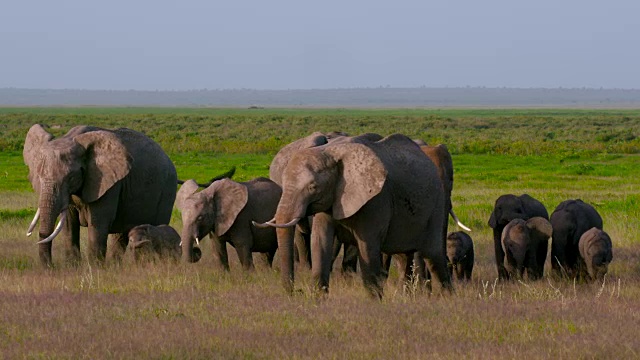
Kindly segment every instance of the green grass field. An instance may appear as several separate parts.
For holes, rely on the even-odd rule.
[[[46,108],[0,109],[0,349],[1,358],[392,358],[404,357],[471,358],[570,358],[640,358],[640,208],[640,110],[564,110],[488,109],[412,110],[302,109]],[[301,290],[291,298],[280,287],[278,271],[260,264],[254,273],[241,273],[234,249],[230,249],[231,273],[223,273],[213,267],[208,239],[203,242],[203,260],[196,264],[158,263],[68,267],[62,263],[62,249],[54,244],[54,270],[40,268],[34,239],[24,236],[38,201],[29,184],[21,150],[27,130],[34,123],[49,124],[56,136],[81,123],[113,128],[124,126],[143,131],[160,143],[174,161],[180,178],[204,181],[236,165],[236,181],[267,175],[270,160],[282,145],[315,131],[375,132],[386,135],[397,131],[432,143],[445,142],[453,154],[455,169],[453,208],[464,223],[472,227],[476,256],[473,280],[467,284],[455,283],[456,293],[450,296],[431,296],[398,283],[395,273],[386,284],[383,302],[370,301],[359,279],[333,273],[329,297],[318,299],[312,295],[310,272],[298,268],[295,286]],[[613,238],[614,256],[606,282],[586,285],[546,277],[538,282],[497,283],[491,231],[487,224],[494,200],[501,194],[526,192],[542,201],[551,213],[560,201],[577,197],[594,205],[604,219],[604,228]],[[172,226],[181,229],[180,215],[174,211]]]

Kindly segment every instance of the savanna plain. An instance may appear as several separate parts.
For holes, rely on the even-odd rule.
[[[88,108],[0,108],[0,358],[351,358],[358,359],[410,357],[419,358],[640,358],[640,110],[516,109],[270,109]],[[453,207],[462,222],[471,227],[476,256],[473,278],[469,283],[454,282],[454,295],[430,295],[411,283],[401,284],[394,270],[386,283],[383,301],[370,300],[358,276],[342,275],[337,267],[332,274],[329,295],[319,298],[313,294],[310,270],[296,269],[296,293],[289,297],[282,288],[277,269],[259,263],[255,272],[242,273],[234,251],[230,249],[231,270],[228,274],[212,265],[210,240],[203,240],[203,259],[195,264],[157,262],[65,266],[60,246],[53,245],[54,269],[40,267],[35,240],[24,235],[36,208],[37,198],[30,185],[21,153],[25,135],[33,123],[47,124],[54,135],[62,135],[75,125],[86,124],[109,128],[126,127],[144,132],[162,146],[174,162],[180,179],[194,178],[202,182],[235,166],[234,180],[243,181],[268,174],[269,161],[282,146],[314,131],[342,131],[352,134],[371,132],[387,135],[398,132],[431,144],[446,143],[453,156],[455,171]],[[562,200],[579,198],[594,205],[604,219],[604,228],[613,239],[613,261],[604,282],[586,284],[549,276],[550,258],[541,281],[498,282],[490,228],[487,224],[496,197],[508,193],[528,193],[543,202],[550,214]],[[174,210],[171,225],[181,230],[180,214]],[[83,227],[81,249],[85,244],[86,233]],[[460,230],[451,221],[450,231]]]

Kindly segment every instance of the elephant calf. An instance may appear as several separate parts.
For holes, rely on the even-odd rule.
[[[158,256],[161,258],[171,258],[175,260],[179,260],[181,256],[182,252],[180,245],[180,236],[175,229],[167,225],[155,226],[147,224],[137,226],[131,229],[128,234],[129,241],[126,252],[137,261],[143,257],[153,257]],[[201,250],[194,247],[192,256],[196,262],[201,258]]]
[[[474,251],[473,242],[470,236],[462,231],[449,233],[447,237],[446,245],[447,249],[448,264],[451,276],[452,278],[455,271],[457,280],[470,280],[474,264]]]
[[[528,220],[516,219],[509,222],[505,227],[502,234],[502,246],[505,256],[504,265],[510,276],[517,276],[523,278],[525,269],[529,280],[535,280],[541,278],[543,275],[544,264],[546,260],[548,245],[548,241],[552,233],[552,227],[549,221],[542,217],[534,217]]]
[[[607,233],[593,226],[581,236],[579,242],[579,252],[578,267],[580,270],[580,274],[585,280],[590,281],[597,280],[602,281],[608,270],[608,265],[612,260],[612,241]]]
[[[280,186],[268,179],[260,177],[250,181],[241,183],[228,179],[216,180],[207,188],[198,192],[198,186],[195,181],[189,180],[184,183],[177,194],[177,207],[182,212],[183,227],[181,236],[183,259],[187,262],[194,262],[188,254],[193,247],[194,241],[197,243],[208,235],[212,237],[214,260],[225,269],[229,271],[229,266],[226,243],[231,244],[236,250],[243,269],[250,270],[254,268],[252,253],[257,252],[265,254],[270,267],[278,244],[275,228],[260,229],[252,226],[252,221],[268,221],[274,217],[282,192]]]

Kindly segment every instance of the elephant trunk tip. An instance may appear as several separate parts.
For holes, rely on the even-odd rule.
[[[52,234],[51,234],[46,238],[42,240],[37,242],[37,244],[43,244],[52,242],[55,237],[62,231],[63,225],[65,223],[67,216],[67,211],[66,209],[62,211],[60,220],[58,222]]]

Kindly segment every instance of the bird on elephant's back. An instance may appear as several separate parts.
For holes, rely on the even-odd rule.
[[[26,136],[23,153],[24,160],[29,169],[29,180],[39,196],[38,209],[26,235],[32,233],[39,221],[39,253],[42,264],[52,266],[51,250],[53,239],[61,233],[66,255],[68,261],[76,262],[80,259],[79,226],[88,226],[88,256],[90,261],[104,259],[107,251],[107,238],[111,234],[108,257],[119,259],[126,247],[128,231],[134,226],[142,224],[160,225],[169,223],[177,186],[177,175],[173,163],[158,144],[142,133],[125,128],[109,130],[91,126],[76,126],[63,136],[56,138],[41,125],[37,124],[31,127]],[[58,224],[54,225],[60,215]]]
[[[260,225],[277,227],[278,240],[282,263],[281,272],[283,282],[288,292],[293,290],[293,226],[306,215],[314,214],[312,232],[317,234],[318,241],[313,244],[312,253],[314,260],[312,274],[319,289],[328,290],[332,246],[336,223],[351,232],[356,240],[359,248],[363,281],[366,287],[374,297],[382,297],[380,256],[383,251],[390,254],[403,253],[417,249],[426,257],[429,268],[434,274],[434,283],[448,290],[452,289],[446,265],[446,258],[441,231],[444,214],[444,199],[443,188],[435,166],[420,150],[412,140],[403,135],[397,134],[382,138],[376,134],[366,134],[361,136],[345,139],[314,148],[301,150],[292,157],[283,171],[283,192],[274,221]]]

